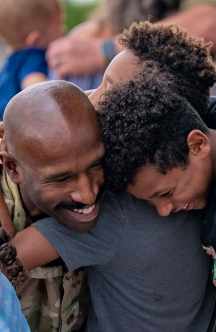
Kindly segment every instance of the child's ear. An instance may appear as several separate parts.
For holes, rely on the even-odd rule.
[[[4,151],[0,151],[0,155],[1,161],[3,165],[4,170],[6,171],[10,178],[12,182],[13,182],[16,184],[20,184],[21,182],[20,175],[17,169],[17,165],[16,162],[12,156],[8,153],[6,149]]]
[[[30,32],[26,38],[25,42],[25,46],[28,47],[36,47],[38,46],[41,35],[40,31],[36,30],[34,30]]]
[[[188,146],[189,150],[189,153],[196,155],[204,159],[210,154],[210,142],[207,136],[199,130],[193,130],[188,134],[187,141]]]

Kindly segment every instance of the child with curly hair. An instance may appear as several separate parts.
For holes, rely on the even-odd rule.
[[[166,25],[159,23],[142,22],[135,23],[120,36],[119,43],[127,49],[116,56],[110,64],[105,73],[101,86],[90,95],[91,102],[95,103],[99,100],[101,95],[115,83],[120,83],[134,77],[141,69],[145,65],[146,61],[153,61],[162,72],[173,74],[173,85],[172,89],[183,96],[193,105],[195,109],[199,109],[200,115],[204,118],[209,101],[210,95],[210,89],[216,81],[216,70],[210,53],[211,43],[204,43],[203,39],[194,36],[190,37],[185,29],[181,28],[176,25]]]
[[[216,243],[216,229],[215,225],[216,207],[216,189],[215,185],[216,169],[216,98],[213,98],[206,117],[209,127],[204,123],[199,114],[203,114],[198,107],[196,111],[190,103],[173,89],[175,79],[151,65],[135,79],[125,82],[105,93],[98,105],[98,114],[100,122],[103,141],[106,149],[105,164],[106,174],[111,174],[107,179],[108,189],[112,192],[119,193],[126,190],[136,198],[144,200],[155,206],[159,214],[164,217],[174,212],[196,210],[207,208],[202,228],[202,242],[207,253],[213,257],[213,281],[216,286],[216,259],[215,255]]]

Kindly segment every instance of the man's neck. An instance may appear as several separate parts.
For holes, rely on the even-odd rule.
[[[19,186],[20,196],[22,201],[23,207],[25,211],[28,216],[32,221],[33,222],[37,221],[37,220],[45,218],[47,215],[34,204],[30,199],[25,190],[24,185],[20,184]]]

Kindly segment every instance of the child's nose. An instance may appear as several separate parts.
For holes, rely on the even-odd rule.
[[[163,204],[165,203],[159,204],[157,205],[156,208],[160,216],[168,216],[172,210],[173,208],[173,204],[170,202],[166,202],[168,203]]]

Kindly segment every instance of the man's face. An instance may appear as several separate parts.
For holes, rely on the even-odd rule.
[[[158,212],[162,216],[167,216],[172,212],[176,212],[183,210],[201,209],[206,206],[211,180],[211,168],[207,166],[208,161],[206,160],[202,163],[197,161],[197,158],[190,158],[190,163],[183,168],[181,167],[174,168],[165,175],[158,172],[155,167],[150,165],[140,168],[134,179],[134,185],[130,184],[127,189],[127,191],[137,198],[147,200],[150,204],[155,206]]]
[[[20,186],[21,193],[23,197],[28,197],[33,204],[47,214],[55,219],[60,223],[76,231],[84,232],[89,230],[96,224],[99,211],[99,206],[102,193],[102,186],[104,182],[104,177],[102,165],[102,161],[104,154],[104,148],[100,139],[98,121],[97,123],[96,114],[94,119],[79,124],[78,128],[73,128],[65,126],[62,130],[61,137],[57,134],[54,140],[34,147],[34,152],[26,155],[17,166],[22,178]]]
[[[133,77],[139,70],[141,66],[140,64],[139,66],[137,59],[133,53],[127,50],[126,50],[117,55],[111,62],[104,74],[103,81],[100,87],[93,92],[89,97],[89,98],[93,105],[96,105],[100,98],[103,93],[112,88],[113,84],[124,82]]]

